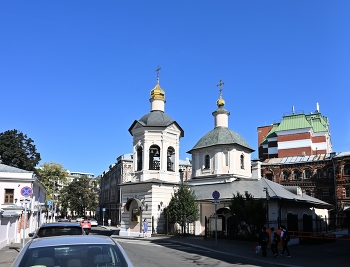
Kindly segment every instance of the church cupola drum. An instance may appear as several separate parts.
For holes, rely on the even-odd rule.
[[[133,136],[133,171],[134,175],[131,181],[138,182],[146,181],[152,179],[168,182],[180,182],[179,169],[179,139],[184,136],[184,132],[178,123],[172,119],[169,115],[164,112],[166,100],[165,99],[165,91],[161,88],[159,79],[160,67],[157,70],[157,82],[155,86],[150,92],[151,97],[149,100],[151,104],[151,108],[150,112],[141,117],[139,120],[135,120],[129,129],[130,134]]]
[[[222,96],[222,92],[224,83],[220,78],[220,83],[216,85],[219,87],[220,95],[219,99],[216,101],[217,109],[212,114],[214,117],[214,129],[205,134],[188,153],[192,154],[192,179],[210,179],[216,179],[220,176],[224,176],[230,178],[251,178],[251,165],[250,161],[253,150],[241,135],[236,132],[229,129],[228,124],[228,118],[231,113],[224,108],[225,102]]]

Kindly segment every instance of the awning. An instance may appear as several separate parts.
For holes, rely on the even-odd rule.
[[[21,215],[15,212],[10,211],[6,211],[2,213],[1,216],[4,217],[17,217]]]

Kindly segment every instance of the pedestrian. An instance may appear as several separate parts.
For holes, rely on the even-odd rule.
[[[108,222],[108,226],[111,226],[111,219],[109,217]]]
[[[262,251],[262,255],[263,257],[267,257],[267,245],[269,241],[269,235],[266,231],[266,228],[267,227],[263,226],[261,231],[259,235],[259,239],[258,242],[261,247]]]
[[[280,238],[276,231],[275,231],[274,227],[272,227],[270,228],[271,232],[270,241],[271,246],[271,250],[275,257],[278,257],[278,244],[280,240]]]
[[[287,254],[287,257],[291,257],[288,247],[288,243],[290,240],[289,234],[288,231],[284,225],[282,225],[281,228],[281,236],[283,248],[281,255],[283,256],[283,255],[286,250]]]
[[[145,218],[142,225],[143,236],[145,239],[145,237],[147,238],[148,236],[148,232],[147,234],[148,228],[148,223],[146,218]]]

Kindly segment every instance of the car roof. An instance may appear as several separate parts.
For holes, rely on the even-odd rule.
[[[98,244],[103,245],[116,245],[117,242],[115,241],[111,238],[107,236],[95,235],[91,236],[81,235],[83,236],[77,235],[73,235],[75,236],[60,236],[46,237],[34,239],[31,240],[28,249],[44,247],[56,246],[73,245],[90,245],[88,244],[94,245]]]
[[[56,223],[46,223],[40,226],[40,228],[50,227],[61,226],[59,227],[66,226],[80,226],[80,224],[76,222],[58,222]]]

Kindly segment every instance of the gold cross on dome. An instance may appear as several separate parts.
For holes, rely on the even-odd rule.
[[[159,79],[161,67],[160,68],[159,64],[156,70],[157,74],[157,81],[159,84]]]
[[[220,96],[222,96],[222,92],[223,88],[222,87],[225,83],[221,80],[223,79],[220,79],[220,83],[215,86],[220,86],[219,92],[220,90]]]

